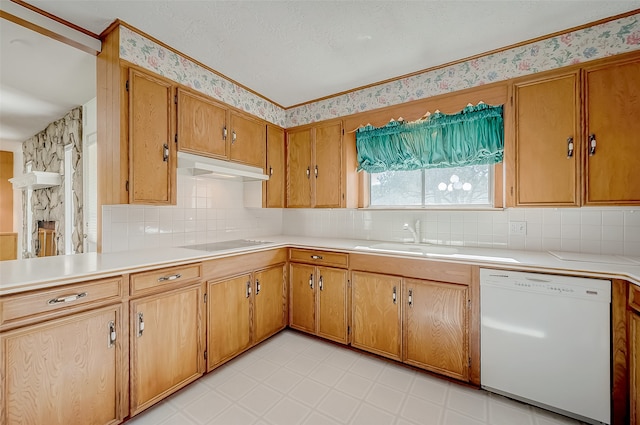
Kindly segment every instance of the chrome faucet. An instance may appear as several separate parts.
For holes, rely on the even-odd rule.
[[[414,240],[413,243],[418,245],[421,241],[420,232],[420,220],[416,220],[413,228],[407,223],[403,224],[403,229],[409,231],[412,235]]]

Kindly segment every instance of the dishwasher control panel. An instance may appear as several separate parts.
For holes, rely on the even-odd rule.
[[[537,273],[510,271],[486,269],[480,269],[480,279],[481,285],[486,285],[509,288],[526,292],[545,293],[551,295],[566,296],[610,302],[611,298],[611,282],[607,280]]]

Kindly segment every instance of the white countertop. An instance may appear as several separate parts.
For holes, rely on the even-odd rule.
[[[92,253],[6,261],[0,262],[0,296],[14,293],[111,276],[127,272],[136,272],[164,266],[182,264],[238,254],[286,246],[312,248],[430,260],[461,263],[516,270],[545,272],[611,279],[615,278],[627,280],[640,286],[640,259],[622,260],[623,264],[617,264],[620,257],[589,254],[575,254],[565,255],[571,260],[563,260],[547,252],[487,248],[455,247],[458,252],[453,254],[406,255],[368,251],[365,248],[382,241],[356,240],[278,235],[259,238],[273,243],[254,247],[211,252],[182,248],[159,248],[101,254]]]

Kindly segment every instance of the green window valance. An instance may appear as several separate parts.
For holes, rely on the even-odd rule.
[[[504,147],[503,106],[491,106],[481,103],[475,106],[468,105],[461,112],[449,115],[437,112],[423,119],[413,122],[393,121],[383,127],[376,128],[369,125],[356,130],[356,138],[358,169],[373,173],[388,171],[411,170],[456,167],[473,165],[498,163],[502,161]]]

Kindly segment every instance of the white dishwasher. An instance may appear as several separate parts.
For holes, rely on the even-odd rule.
[[[611,416],[610,339],[610,316],[611,288],[610,281],[531,273],[480,269],[481,306],[481,386],[485,389],[591,423],[609,424]]]

